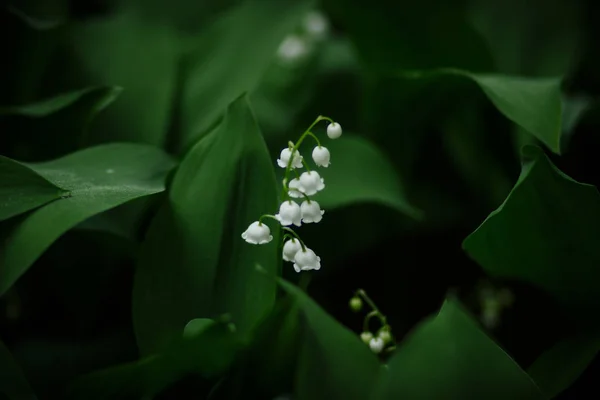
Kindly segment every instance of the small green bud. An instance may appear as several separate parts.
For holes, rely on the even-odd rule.
[[[366,344],[369,345],[370,342],[373,337],[373,334],[370,332],[362,332],[360,335],[361,340]]]
[[[392,336],[389,327],[383,327],[378,333],[378,337],[382,339],[385,344],[390,343],[392,340]]]
[[[351,310],[355,312],[359,312],[362,308],[363,304],[362,300],[359,297],[355,296],[351,298],[349,304]]]

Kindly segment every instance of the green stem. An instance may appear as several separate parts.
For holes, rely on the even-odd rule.
[[[307,132],[307,135],[311,136],[316,142],[319,148],[320,146],[321,148],[321,144],[319,140],[316,135],[315,135],[311,132]]]
[[[298,286],[302,290],[306,293],[307,293],[308,286],[311,280],[312,276],[312,274],[306,273],[302,273],[300,279]]]
[[[262,224],[262,220],[265,218],[270,218],[275,220],[279,222],[279,220],[273,215],[267,214],[262,215],[259,219],[259,223]]]
[[[301,144],[307,135],[311,135],[316,138],[311,132],[310,132],[315,125],[321,121],[325,120],[330,122],[334,121],[330,118],[319,115],[315,120],[308,128],[300,137],[298,141],[296,142],[291,150],[291,155],[286,168],[284,178],[287,181],[295,153],[299,148]],[[282,202],[286,195],[286,190],[284,187],[282,190],[281,196]]]
[[[302,249],[302,251],[306,251],[306,247],[304,243],[300,238],[296,232],[291,229],[287,227],[283,227],[282,229],[287,232],[288,232],[296,238],[300,242]]]

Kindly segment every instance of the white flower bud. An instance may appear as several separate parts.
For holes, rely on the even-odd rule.
[[[329,22],[324,14],[320,12],[315,10],[308,13],[304,18],[303,24],[305,29],[313,38],[318,40],[323,38],[327,35],[329,28]]]
[[[299,181],[299,190],[306,194],[306,195],[311,196],[315,194],[319,191],[325,188],[324,180],[320,176],[318,172],[314,171],[308,171],[301,174]]]
[[[287,168],[292,153],[289,148],[285,148],[280,152],[280,157],[277,161],[278,166],[282,168]],[[297,149],[294,153],[294,157],[292,161],[291,168],[302,168],[302,162],[303,158]]]
[[[378,337],[373,337],[369,342],[369,346],[372,351],[377,354],[381,352],[384,348],[385,344],[382,338]]]
[[[361,340],[366,344],[369,345],[370,342],[373,337],[373,334],[370,332],[362,332],[360,335]]]
[[[293,198],[299,198],[303,197],[300,182],[298,178],[294,178],[289,182],[288,187],[289,191],[288,192],[289,196]]]
[[[293,238],[285,242],[283,249],[283,258],[284,260],[289,262],[293,262],[295,257],[296,253],[301,250],[301,245],[299,241],[299,240]]]
[[[242,233],[241,237],[247,242],[251,244],[265,244],[270,242],[274,238],[270,233],[269,227],[265,224],[258,221],[255,221],[248,227],[246,231]]]
[[[333,122],[327,126],[327,134],[330,139],[335,139],[339,138],[342,134],[342,130],[341,125],[336,122]]]
[[[276,219],[280,222],[282,226],[288,226],[293,224],[297,226],[301,226],[301,210],[299,205],[295,201],[287,200],[280,204],[279,213],[275,215]]]
[[[298,273],[302,270],[319,270],[321,266],[320,263],[320,257],[317,256],[314,251],[306,247],[297,252],[294,258],[294,268]]]
[[[300,207],[302,218],[303,223],[316,223],[321,222],[324,211],[320,209],[320,205],[314,200],[309,201],[305,200]]]
[[[317,166],[324,167],[328,167],[330,164],[330,153],[328,149],[322,146],[316,146],[312,152],[312,156],[313,160]]]

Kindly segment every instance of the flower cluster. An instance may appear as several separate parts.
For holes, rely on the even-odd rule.
[[[241,236],[247,242],[253,244],[265,244],[270,242],[273,238],[269,227],[263,222],[263,218],[271,218],[278,221],[285,233],[283,237],[284,242],[282,256],[285,261],[292,262],[296,272],[320,269],[320,259],[313,250],[307,247],[294,230],[290,226],[300,227],[304,223],[317,223],[322,220],[324,212],[317,201],[310,198],[325,188],[324,180],[317,171],[311,169],[298,149],[306,137],[311,137],[317,143],[312,152],[312,158],[317,167],[327,168],[330,164],[330,152],[326,147],[322,146],[318,138],[311,130],[321,121],[329,121],[327,128],[327,136],[331,139],[338,139],[342,133],[341,125],[327,117],[319,116],[301,136],[296,143],[289,142],[287,147],[282,150],[275,164],[285,169],[282,192],[282,200],[277,214],[273,215],[267,214],[261,216],[258,221],[253,222]],[[289,181],[289,175],[293,171],[296,176]],[[300,205],[294,199],[304,199]],[[307,169],[300,174],[298,170],[303,168]]]
[[[392,351],[395,347],[395,340],[391,332],[391,328],[387,322],[386,318],[379,310],[374,303],[369,297],[363,289],[358,289],[348,304],[353,311],[357,312],[361,311],[363,306],[363,299],[372,309],[365,317],[363,324],[363,331],[360,335],[361,340],[376,354],[380,353],[385,349],[388,351]],[[377,330],[375,334],[370,330],[370,322],[373,317],[376,317],[382,326]]]

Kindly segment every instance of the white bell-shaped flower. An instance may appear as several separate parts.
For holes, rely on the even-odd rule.
[[[300,272],[302,270],[319,270],[321,266],[320,263],[320,257],[317,256],[314,251],[306,247],[297,252],[294,258],[294,268],[296,272]]]
[[[253,244],[265,244],[270,242],[274,238],[270,233],[269,227],[265,224],[258,221],[256,221],[249,225],[246,231],[242,233],[241,237],[247,242]]]
[[[297,252],[301,250],[301,245],[299,240],[293,238],[287,241],[286,241],[283,247],[283,259],[286,261],[290,262],[294,262],[294,259]]]
[[[285,148],[280,152],[280,157],[277,161],[278,166],[282,168],[287,168],[292,152],[290,148]],[[303,158],[300,154],[298,150],[296,150],[291,164],[291,168],[302,168],[302,162]]]
[[[302,218],[302,222],[307,223],[317,223],[321,221],[325,210],[320,210],[320,206],[317,201],[311,200],[312,201],[305,200],[300,206]]]
[[[333,122],[327,126],[327,134],[330,139],[335,139],[339,138],[342,134],[342,129],[340,124],[336,122]]]
[[[313,160],[317,166],[323,167],[327,168],[330,164],[330,154],[329,150],[325,147],[321,146],[316,146],[312,152],[312,156]]]
[[[383,339],[379,337],[373,337],[369,342],[369,346],[372,351],[377,354],[381,352],[384,348],[385,344]]]
[[[324,180],[320,176],[318,172],[314,171],[309,171],[302,173],[299,179],[299,190],[309,196],[311,196],[324,189],[325,187]]]
[[[280,204],[279,213],[275,215],[276,219],[280,222],[282,226],[288,226],[293,224],[297,226],[301,226],[301,210],[299,205],[295,201],[287,200]]]
[[[298,178],[294,178],[289,182],[288,187],[289,191],[288,192],[289,196],[293,198],[299,198],[303,197],[300,182]]]

